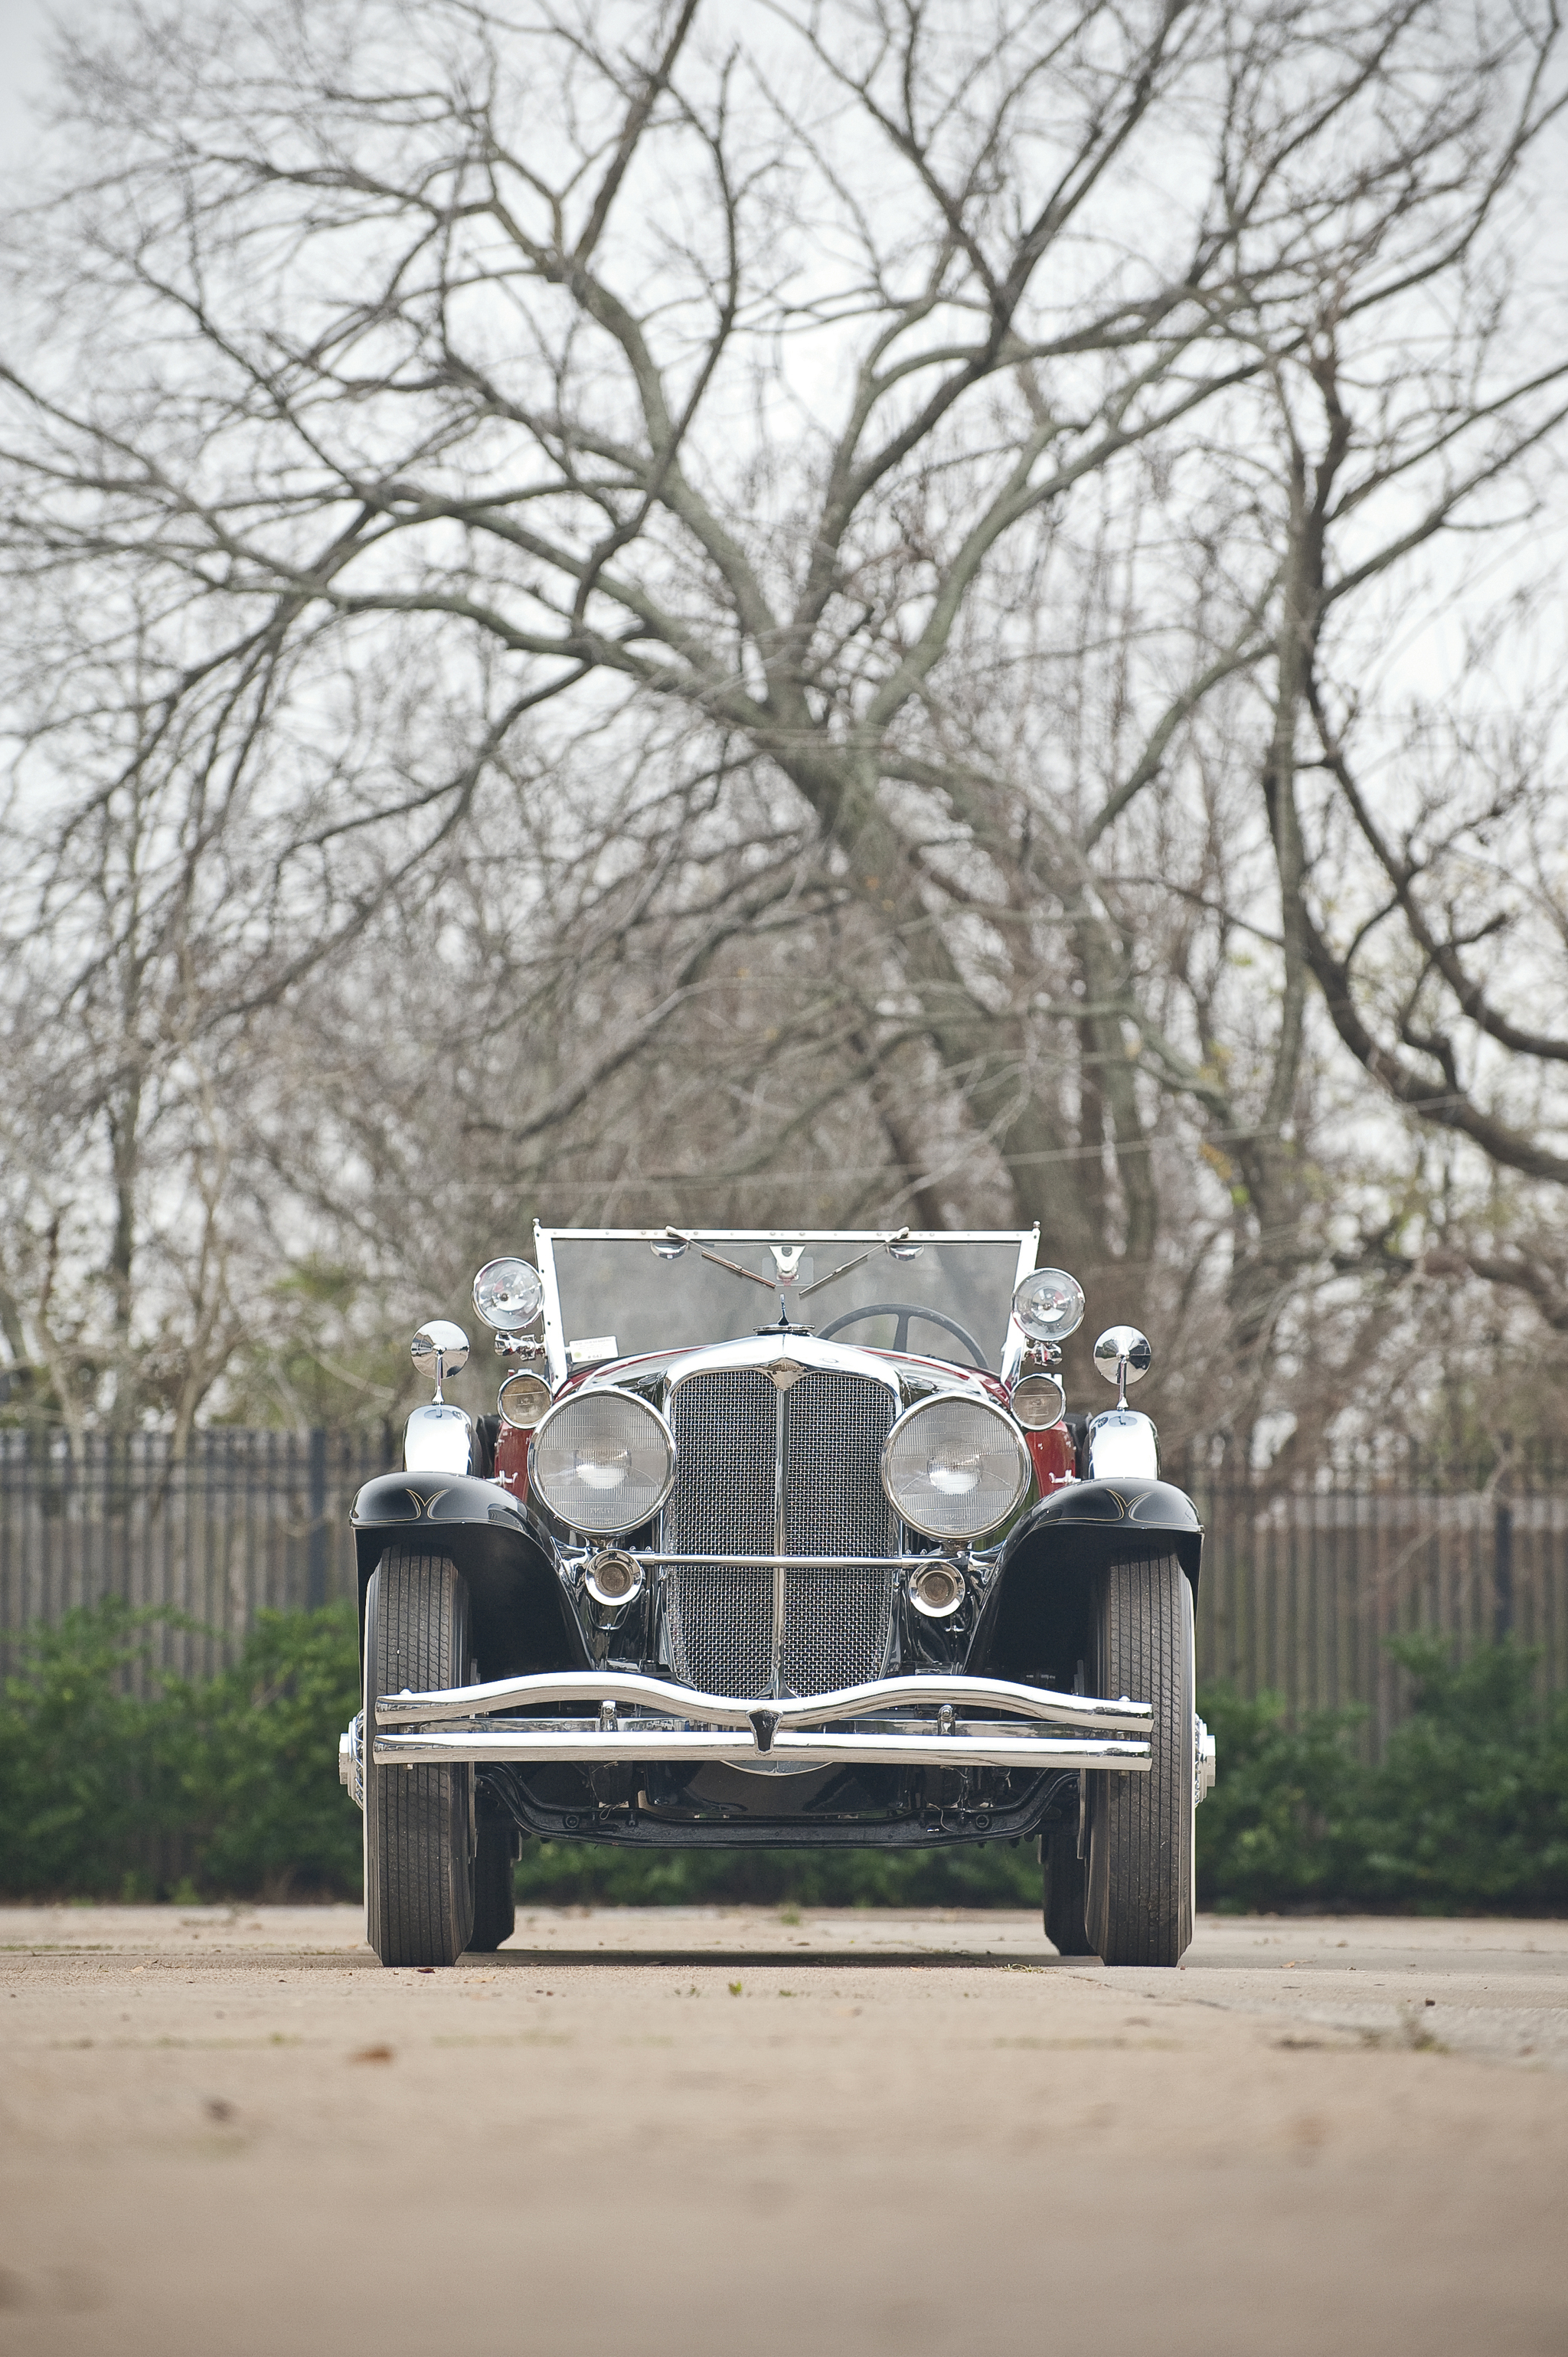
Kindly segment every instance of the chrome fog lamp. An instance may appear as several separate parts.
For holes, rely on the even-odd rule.
[[[939,1540],[969,1541],[1005,1522],[1025,1495],[1031,1474],[1026,1446],[1012,1418],[986,1400],[948,1394],[919,1402],[897,1419],[884,1447],[880,1469],[886,1496],[905,1523],[923,1534]]]
[[[499,1333],[521,1334],[536,1322],[543,1308],[543,1285],[535,1267],[521,1258],[506,1257],[488,1263],[475,1277],[472,1295],[475,1311],[484,1323]]]
[[[550,1386],[540,1375],[521,1371],[509,1376],[499,1388],[498,1406],[502,1421],[514,1429],[531,1431],[537,1427],[549,1409],[552,1400]]]
[[[589,1559],[584,1569],[584,1586],[593,1601],[604,1608],[620,1608],[634,1599],[643,1587],[643,1569],[632,1556],[619,1550],[602,1550]]]
[[[965,1598],[965,1581],[958,1566],[939,1557],[911,1572],[908,1583],[909,1601],[916,1611],[930,1620],[946,1620],[961,1609]]]
[[[1015,1420],[1026,1430],[1038,1431],[1053,1426],[1059,1422],[1065,1411],[1065,1391],[1059,1381],[1051,1375],[1031,1375],[1019,1382],[1013,1393],[1010,1403]]]
[[[530,1455],[530,1489],[561,1522],[593,1536],[621,1534],[649,1520],[663,1503],[673,1480],[677,1447],[668,1424],[657,1411],[633,1394],[608,1387],[575,1393],[554,1405],[537,1426]]]
[[[1075,1330],[1085,1315],[1085,1297],[1081,1287],[1071,1275],[1057,1267],[1038,1268],[1018,1285],[1013,1298],[1013,1314],[1026,1335],[1035,1341],[1060,1341]]]

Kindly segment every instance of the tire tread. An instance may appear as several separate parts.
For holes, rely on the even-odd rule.
[[[385,1965],[453,1964],[467,1946],[472,1924],[473,1892],[466,1826],[468,1770],[435,1766],[375,1770],[367,1775],[366,1912],[369,1941]],[[467,1592],[449,1557],[405,1546],[387,1550],[374,1576],[374,1595],[367,1623],[366,1721],[368,1728],[375,1694],[465,1684],[469,1667],[463,1656],[467,1620]]]
[[[1108,1964],[1175,1965],[1192,1936],[1193,1715],[1190,1588],[1178,1561],[1174,1557],[1112,1565],[1102,1576],[1098,1616],[1096,1691],[1108,1697],[1122,1694],[1154,1703],[1153,1762],[1149,1773],[1098,1775],[1091,1813],[1087,1931],[1093,1951]]]

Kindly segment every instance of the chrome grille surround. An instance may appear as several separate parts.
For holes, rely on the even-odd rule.
[[[671,1369],[667,1410],[681,1451],[676,1480],[662,1517],[660,1546],[671,1554],[711,1554],[733,1558],[713,1566],[671,1566],[664,1574],[666,1624],[673,1674],[704,1690],[722,1695],[814,1694],[876,1677],[886,1671],[897,1574],[890,1564],[770,1567],[743,1559],[771,1555],[891,1556],[897,1545],[896,1523],[879,1479],[880,1451],[901,1403],[897,1378],[870,1354],[782,1334],[694,1355]]]

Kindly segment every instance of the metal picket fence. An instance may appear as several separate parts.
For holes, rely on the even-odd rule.
[[[1225,1679],[1244,1694],[1278,1690],[1294,1712],[1359,1705],[1368,1713],[1366,1743],[1374,1751],[1410,1706],[1409,1679],[1386,1652],[1386,1637],[1424,1628],[1467,1646],[1509,1633],[1541,1652],[1543,1689],[1568,1688],[1568,1480],[1549,1462],[1498,1469],[1434,1468],[1395,1448],[1369,1451],[1298,1488],[1230,1474],[1197,1446],[1166,1469],[1194,1494],[1208,1531],[1197,1619],[1199,1683]],[[157,1658],[183,1675],[209,1674],[229,1658],[259,1608],[306,1608],[353,1591],[353,1554],[347,1515],[356,1488],[393,1461],[381,1433],[290,1433],[210,1428],[194,1435],[184,1460],[172,1460],[162,1435],[91,1436],[76,1456],[58,1431],[0,1431],[0,1666],[22,1626],[113,1594],[136,1606],[167,1606],[197,1627],[160,1632]]]
[[[67,1609],[115,1595],[134,1607],[165,1606],[197,1626],[159,1630],[154,1658],[182,1675],[209,1675],[230,1658],[260,1608],[308,1608],[353,1592],[354,1556],[347,1513],[357,1488],[392,1461],[380,1433],[283,1432],[210,1428],[193,1434],[185,1458],[173,1459],[162,1434],[89,1435],[80,1453],[72,1453],[62,1432],[39,1430],[0,1432],[0,1655],[10,1655],[16,1633],[30,1620],[57,1621]]]
[[[1538,1684],[1546,1695],[1568,1689],[1568,1484],[1551,1462],[1520,1463],[1499,1480],[1497,1468],[1434,1468],[1391,1448],[1320,1475],[1309,1489],[1216,1479],[1192,1461],[1172,1472],[1193,1494],[1207,1530],[1197,1613],[1197,1663],[1200,1685],[1220,1679],[1250,1697],[1268,1689],[1284,1695],[1294,1717],[1316,1709],[1359,1708],[1366,1712],[1365,1747],[1373,1757],[1411,1706],[1412,1681],[1388,1652],[1388,1638],[1430,1631],[1466,1653],[1478,1644],[1510,1637],[1539,1653]]]

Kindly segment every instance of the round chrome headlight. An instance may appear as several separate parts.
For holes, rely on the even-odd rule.
[[[479,1271],[474,1281],[472,1296],[477,1315],[494,1330],[509,1334],[521,1334],[536,1321],[543,1306],[543,1284],[535,1267],[521,1258],[507,1257],[489,1262]]]
[[[619,1534],[649,1520],[664,1501],[672,1481],[677,1454],[673,1435],[661,1415],[635,1394],[610,1387],[576,1393],[559,1402],[539,1423],[530,1452],[530,1488],[552,1513],[572,1528],[595,1535]]]
[[[1006,1521],[1024,1496],[1031,1475],[1026,1442],[1010,1417],[986,1400],[949,1394],[920,1402],[904,1413],[894,1425],[883,1449],[881,1469],[884,1489],[901,1519],[921,1534],[940,1540],[970,1541]]]

